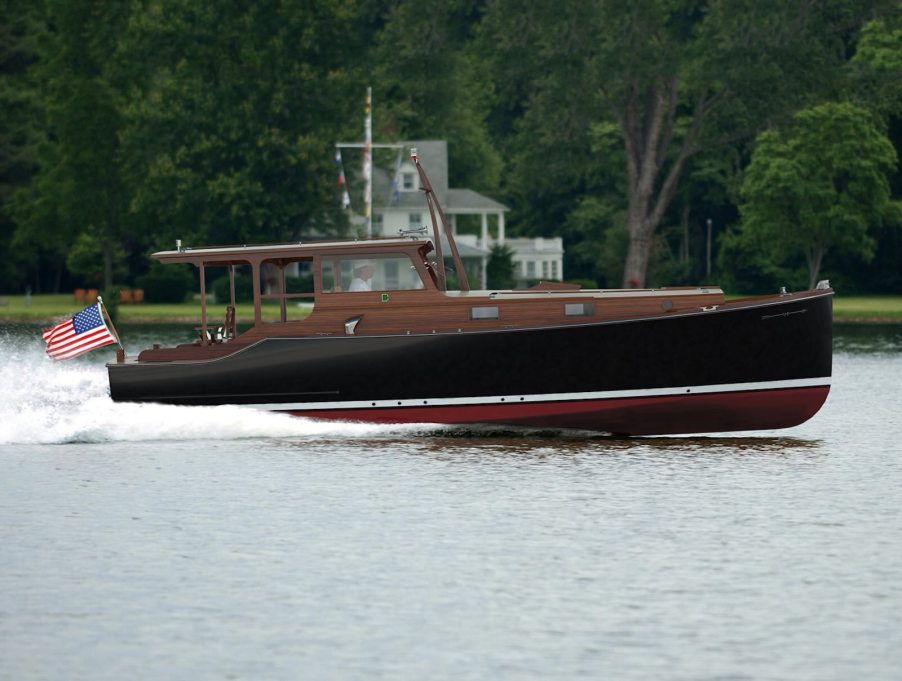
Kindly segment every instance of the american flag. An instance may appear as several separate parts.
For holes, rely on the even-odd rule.
[[[79,356],[99,347],[119,342],[112,334],[104,321],[100,303],[96,303],[50,329],[43,330],[43,338],[47,344],[46,352],[55,360],[70,359]]]

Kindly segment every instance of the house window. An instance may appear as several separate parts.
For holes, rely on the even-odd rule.
[[[383,224],[384,226],[383,214],[380,213],[373,216],[373,235],[379,235],[383,234],[384,229]]]
[[[526,276],[529,278],[534,278],[536,271],[536,263],[533,261],[528,261],[527,264]]]
[[[411,191],[416,189],[415,184],[414,178],[414,174],[410,172],[402,173],[402,186],[405,191]]]
[[[421,213],[409,213],[409,227],[413,229],[419,229],[422,225],[422,217]]]
[[[542,276],[545,280],[549,277],[549,263],[547,260],[543,261],[542,262]]]
[[[558,271],[558,262],[554,259],[551,263],[551,278],[556,280],[559,278]]]

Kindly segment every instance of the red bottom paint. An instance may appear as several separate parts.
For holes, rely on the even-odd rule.
[[[824,403],[829,392],[829,386],[721,393],[558,402],[528,402],[486,405],[461,405],[332,410],[291,410],[291,415],[328,420],[342,420],[389,424],[396,423],[489,424],[549,428],[578,429],[630,435],[648,435],[776,429],[798,425],[811,418]]]

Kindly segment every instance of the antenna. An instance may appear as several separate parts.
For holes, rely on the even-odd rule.
[[[444,213],[426,174],[419,161],[416,148],[411,148],[411,159],[417,169],[420,179],[421,188],[425,193],[435,236],[435,243],[436,259],[439,264],[437,273],[439,289],[443,291],[447,291],[447,281],[441,245],[441,238],[435,214],[437,210],[442,224],[442,228],[450,246],[455,269],[457,273],[459,286],[461,291],[470,291],[467,275],[458,251],[454,237],[449,228]]]

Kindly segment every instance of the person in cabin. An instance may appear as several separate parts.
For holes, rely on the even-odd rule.
[[[374,275],[375,269],[374,265],[368,261],[360,261],[355,264],[353,271],[354,277],[351,282],[348,290],[351,292],[364,291],[372,291],[372,279]]]

